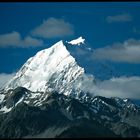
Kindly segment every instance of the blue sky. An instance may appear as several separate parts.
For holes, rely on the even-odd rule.
[[[15,3],[0,3],[0,61],[0,73],[5,75],[9,75],[15,72],[25,63],[28,58],[32,56],[38,51],[45,48],[49,47],[61,39],[69,41],[78,37],[83,36],[89,44],[91,48],[95,49],[95,54],[92,56],[96,59],[102,61],[106,61],[113,66],[117,70],[118,76],[140,76],[140,3],[138,2],[82,2],[52,2],[47,3],[31,2],[30,3],[22,2],[18,3],[14,2]]]
[[[0,72],[10,73],[20,68],[20,67],[26,60],[28,58],[33,55],[39,50],[43,48],[48,47],[54,43],[62,39],[67,40],[75,39],[80,36],[83,36],[93,48],[101,48],[114,43],[120,42],[122,43],[126,40],[132,38],[138,40],[140,36],[140,3],[138,2],[132,3],[134,2],[112,2],[114,3],[104,2],[72,2],[68,3],[68,2],[62,3],[64,2],[40,3],[19,3],[0,3],[0,10],[1,8],[0,17],[0,35],[8,34],[14,32],[18,32],[22,38],[26,38],[27,36],[31,36],[31,31],[43,24],[43,21],[46,21],[51,18],[55,18],[57,20],[64,20],[64,22],[71,24],[73,27],[73,33],[65,36],[55,37],[47,38],[49,37],[43,38],[39,38],[44,41],[44,45],[37,47],[26,47],[29,49],[24,49],[20,47],[11,47],[10,45],[7,47],[0,47],[0,59],[5,59],[5,61],[0,61],[1,69],[0,67]],[[120,15],[124,15],[124,20],[120,21],[115,20],[109,21],[109,17],[115,17],[119,19]],[[135,71],[137,70],[137,65],[133,65]],[[7,64],[9,65],[7,68]],[[134,73],[138,74],[138,72]]]

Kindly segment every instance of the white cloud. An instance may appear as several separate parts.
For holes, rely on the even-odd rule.
[[[109,46],[102,48],[96,49],[93,54],[92,57],[94,59],[102,59],[109,60],[117,62],[121,62],[134,63],[136,64],[140,63],[140,40],[130,39],[128,40],[127,40],[122,43],[118,43],[111,45],[113,46]]]
[[[16,74],[14,73],[8,74],[4,73],[0,73],[0,88],[2,88],[12,77]]]
[[[76,78],[76,81],[74,83],[74,85],[73,85],[76,90],[79,89],[86,93],[90,92],[88,93],[94,93],[96,86],[95,88],[95,83],[94,76],[92,75],[87,74],[85,75],[80,76],[77,80]]]
[[[63,37],[66,36],[73,35],[74,33],[73,25],[63,20],[64,19],[49,18],[49,19],[44,21],[41,25],[32,30],[31,33],[33,36],[47,38]],[[24,38],[23,39],[19,32],[14,31],[12,32],[0,35],[0,46],[1,48],[12,47],[21,47],[25,48],[32,47],[38,47],[44,45],[43,40],[39,39],[29,36],[29,35]]]
[[[108,80],[100,81],[94,80],[94,76],[90,75],[85,76],[80,77],[80,82],[79,79],[74,83],[74,85],[76,89],[80,88],[81,89],[85,92],[87,92],[91,93],[92,96],[98,96],[96,95],[107,97],[114,97],[127,98],[136,99],[140,99],[140,87],[139,85],[140,81],[140,77],[136,76],[130,77],[120,77],[112,78]],[[10,74],[2,73],[0,75],[0,88],[4,86],[15,74],[15,73]]]
[[[18,32],[14,31],[13,32],[5,34],[0,35],[0,47],[25,47],[23,48],[30,47],[36,47],[41,46],[43,45],[43,41],[38,39],[33,38],[29,36],[28,36],[23,39],[22,39],[20,34]]]
[[[75,34],[74,33],[73,25],[67,22],[62,19],[57,19],[52,17],[44,21],[41,25],[37,27],[33,30],[31,32],[32,35],[45,38],[51,38],[62,37],[67,36]]]
[[[117,78],[113,78],[109,80],[107,80],[97,83],[96,90],[95,89],[95,94],[98,95],[108,97],[114,97],[127,98],[140,99],[140,77],[121,77]]]
[[[108,16],[106,19],[108,23],[119,22],[127,22],[132,21],[132,16],[126,13],[122,13],[122,14],[112,16]]]
[[[79,82],[79,78],[74,84],[74,85],[76,89],[80,89],[85,92],[91,94],[91,96],[98,96],[96,95],[107,97],[114,97],[127,98],[136,99],[140,99],[140,77],[136,76],[130,77],[122,77],[112,78],[108,80],[100,81],[94,80],[94,77],[91,75],[84,76],[86,75],[82,76]]]

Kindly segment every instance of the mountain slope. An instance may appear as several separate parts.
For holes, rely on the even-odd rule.
[[[64,88],[68,87],[68,84],[70,87],[70,83],[74,81],[77,77],[84,73],[84,69],[78,66],[75,60],[70,54],[67,50],[62,41],[60,41],[48,49],[43,50],[39,52],[33,57],[29,58],[27,61],[17,73],[15,77],[10,81],[6,87],[6,89],[15,88],[19,86],[25,87],[26,88],[32,91],[42,91],[51,90],[56,89],[54,90],[59,90],[60,93],[63,92],[66,94],[69,94],[64,90],[69,90]]]
[[[85,117],[83,113],[84,109],[87,113],[88,111],[86,107],[85,107],[75,99],[71,99],[66,96],[55,93],[53,94],[49,94],[49,96],[45,104],[39,107],[35,107],[27,105],[27,104],[22,102],[20,103],[8,113],[4,114],[1,114],[0,119],[0,137],[3,138],[9,138],[28,137],[37,137],[38,134],[42,138],[44,134],[47,138],[48,136],[52,137],[56,137],[55,136],[59,137],[59,133],[63,133],[66,129],[69,133],[68,127],[70,129],[75,126],[80,125],[80,121],[87,124],[88,118]],[[49,130],[54,128],[56,129],[60,129],[59,130],[56,134],[52,132],[55,130]],[[98,124],[99,126],[101,125],[96,122],[96,128],[98,128]],[[115,136],[115,133],[114,135],[112,131],[110,136]],[[68,107],[72,109],[74,110],[68,111]],[[94,127],[95,125],[92,121],[91,121],[89,124],[92,122]],[[76,132],[79,133],[79,138],[80,136],[80,131]],[[81,118],[77,117],[81,115]],[[82,118],[86,118],[83,121]],[[105,129],[104,127],[101,129]],[[105,137],[105,134],[101,134],[104,135]]]
[[[99,96],[80,101],[80,100],[60,94],[56,93],[49,93],[48,97],[42,105],[38,106],[34,106],[31,104],[27,104],[23,102],[18,103],[10,112],[0,114],[0,138],[20,138],[24,137],[29,138],[62,137],[68,137],[72,138],[81,137],[140,137],[139,121],[140,113],[140,108],[133,103],[129,104],[129,100],[127,103],[122,99],[118,99],[125,104],[121,106],[117,103],[118,98],[106,98]],[[132,120],[128,122],[127,120],[132,117],[138,123],[134,125]],[[21,87],[20,92],[24,92],[26,89]],[[133,106],[130,111],[128,104]]]
[[[27,137],[25,138],[48,137],[68,137],[72,138],[77,137],[140,137],[140,107],[129,99],[123,99],[114,97],[108,98],[100,96],[93,96],[93,89],[92,92],[92,97],[88,88],[87,83],[94,87],[96,83],[94,76],[88,74],[88,69],[84,70],[89,66],[88,60],[84,59],[83,60],[78,55],[73,53],[77,49],[83,50],[87,54],[85,55],[92,53],[92,50],[86,46],[84,38],[79,38],[69,42],[60,41],[51,47],[39,52],[34,56],[28,59],[26,63],[22,67],[16,74],[14,78],[10,80],[0,93],[0,138],[20,138]]]

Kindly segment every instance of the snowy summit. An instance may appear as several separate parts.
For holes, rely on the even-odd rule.
[[[67,43],[74,45],[77,45],[84,44],[85,39],[84,39],[81,37],[78,38]]]
[[[38,92],[36,91],[43,92],[53,90],[57,91],[60,93],[69,94],[72,92],[72,88],[73,84],[77,78],[83,74],[84,74],[84,68],[80,67],[75,60],[70,54],[66,47],[63,43],[63,41],[60,41],[55,44],[49,48],[40,51],[34,56],[28,59],[27,61],[16,74],[9,82],[6,86],[5,90],[14,89],[20,86],[28,89],[34,92]]]

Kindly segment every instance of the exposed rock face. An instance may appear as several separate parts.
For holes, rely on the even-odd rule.
[[[54,93],[49,93],[47,99],[42,105],[38,106],[34,106],[31,104],[27,104],[23,102],[20,102],[8,112],[0,114],[0,138],[20,138],[25,137],[32,138],[36,137],[40,138],[51,137],[71,137],[69,138],[82,137],[139,137],[140,131],[139,126],[140,108],[131,102],[130,101],[126,102],[119,98],[106,98],[99,96],[80,101],[80,100],[66,96],[62,94]],[[16,103],[18,101],[13,99],[18,91],[23,94],[27,91],[24,87],[19,89],[16,89],[12,91],[11,97],[7,97]],[[118,100],[125,103],[122,108],[119,103]],[[131,108],[128,107],[131,106]]]

